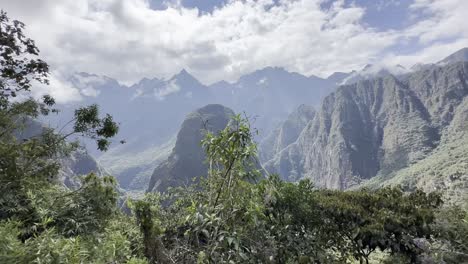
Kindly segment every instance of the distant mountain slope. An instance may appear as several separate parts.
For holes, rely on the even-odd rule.
[[[253,126],[259,130],[259,139],[265,137],[281,121],[300,104],[306,103],[318,105],[321,99],[335,88],[336,80],[322,79],[314,76],[308,77],[279,68],[269,67],[243,76],[235,83],[220,82],[209,87],[202,84],[185,70],[166,80],[155,78],[145,78],[131,86],[122,85],[110,78],[86,73],[78,73],[70,77],[71,84],[79,90],[82,97],[81,101],[61,106],[62,112],[53,123],[60,127],[72,119],[74,109],[84,105],[97,103],[103,113],[110,113],[120,124],[120,130],[116,140],[125,139],[125,145],[113,144],[109,152],[104,154],[94,150],[94,145],[89,144],[89,151],[112,171],[113,175],[117,177],[123,186],[130,189],[137,188],[136,182],[143,183],[145,178],[161,159],[165,158],[169,152],[167,148],[159,149],[174,137],[185,116],[196,109],[208,104],[219,103],[241,113],[245,112],[251,119]],[[339,79],[344,76],[339,74],[335,77]],[[164,154],[158,153],[160,149]]]
[[[411,165],[428,156],[446,136],[448,129],[461,122],[462,117],[454,118],[455,113],[459,110],[468,93],[468,63],[460,62],[441,67],[433,67],[407,75],[401,80],[389,76],[364,81],[341,87],[337,91],[326,97],[314,119],[306,127],[297,140],[265,164],[267,170],[280,173],[287,180],[296,180],[302,178],[311,178],[320,187],[345,189],[361,183],[378,175],[385,176]],[[461,133],[467,133],[466,129],[461,129]]]
[[[327,80],[332,82],[333,83],[337,85],[341,84],[344,80],[352,74],[352,72],[350,73],[339,72],[335,72],[328,77],[327,76]]]
[[[289,72],[282,68],[276,67],[268,67],[243,76],[236,82],[232,84],[221,82],[217,83],[211,87],[217,97],[217,101],[233,109],[237,112],[246,112],[251,118],[255,127],[259,129],[260,134],[260,138],[267,136],[276,126],[301,104],[307,104],[317,106],[324,97],[334,90],[337,85],[335,81],[344,76],[338,74],[329,79],[325,79],[314,76],[307,77],[297,73]]]
[[[174,137],[166,143],[152,147],[150,146],[146,149],[142,151],[130,152],[123,151],[121,146],[112,149],[100,156],[98,160],[109,173],[117,178],[122,188],[130,190],[145,190],[148,186],[152,173],[157,166],[168,158],[175,144],[176,137]]]
[[[148,191],[164,191],[169,187],[190,184],[194,177],[205,176],[207,173],[207,166],[205,163],[205,156],[204,151],[200,143],[204,136],[207,130],[215,133],[225,128],[234,114],[232,110],[221,105],[214,104],[210,104],[194,111],[187,116],[182,124],[177,136],[175,145],[169,157],[154,170],[149,183]]]
[[[315,115],[315,111],[313,107],[308,105],[300,105],[295,111],[290,114],[286,120],[282,123],[260,142],[259,147],[260,161],[263,162],[267,161],[271,159],[278,153],[286,147],[292,143],[296,141],[302,131],[309,122],[313,119]]]

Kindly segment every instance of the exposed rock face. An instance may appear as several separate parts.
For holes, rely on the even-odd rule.
[[[313,119],[315,115],[315,111],[313,107],[308,105],[301,105],[293,112],[288,116],[287,120],[282,123],[265,138],[259,145],[260,161],[263,162],[267,161],[271,159],[278,153],[286,147],[297,140],[301,132],[309,122]]]
[[[380,175],[363,184],[365,186],[375,188],[390,185],[399,185],[408,190],[413,190],[417,188],[427,191],[437,191],[443,194],[446,204],[454,204],[464,206],[468,210],[468,205],[466,202],[468,199],[468,98],[466,95],[463,100],[454,112],[454,116],[451,123],[443,133],[439,145],[425,158],[401,170],[385,175]]]
[[[175,146],[167,160],[162,163],[154,170],[149,183],[148,191],[164,191],[169,187],[187,185],[191,183],[193,178],[206,175],[207,173],[207,166],[205,162],[205,153],[200,143],[204,136],[207,130],[215,133],[225,128],[228,124],[230,119],[234,114],[232,110],[221,105],[211,104],[197,110],[188,115],[182,124],[177,136]]]
[[[351,187],[377,175],[386,175],[399,170],[424,158],[437,146],[449,127],[459,127],[454,124],[463,121],[454,121],[455,114],[468,93],[468,62],[460,62],[441,67],[434,67],[410,74],[399,80],[391,76],[363,81],[350,85],[340,87],[337,91],[325,98],[318,113],[302,132],[297,140],[279,153],[264,165],[269,172],[277,172],[288,180],[297,180],[303,178],[311,178],[320,187],[343,189]],[[456,120],[463,120],[467,117],[461,116]]]
[[[65,157],[60,160],[61,166],[59,173],[59,181],[69,188],[76,188],[80,186],[80,182],[78,176],[87,175],[91,173],[94,173],[100,176],[102,176],[106,174],[102,167],[101,167],[93,157],[89,155],[85,149],[78,149],[70,154],[70,156]]]

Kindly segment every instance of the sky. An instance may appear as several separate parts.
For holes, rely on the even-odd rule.
[[[72,92],[58,86],[66,86],[65,78],[74,72],[85,72],[108,76],[128,85],[144,77],[168,78],[184,69],[207,85],[221,80],[234,81],[242,75],[269,66],[275,66],[306,75],[325,77],[337,71],[347,72],[360,68],[369,63],[410,67],[415,64],[435,62],[463,47],[468,47],[468,28],[466,24],[468,0],[242,0],[40,0],[0,0],[0,6],[11,18],[23,21],[26,25],[26,34],[35,40],[41,51],[41,57],[51,65],[52,72],[51,81],[55,96],[65,100],[73,96]]]

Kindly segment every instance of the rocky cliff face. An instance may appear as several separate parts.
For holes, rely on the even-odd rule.
[[[64,157],[60,160],[61,167],[59,171],[59,181],[69,188],[77,188],[80,186],[80,182],[78,176],[87,175],[91,173],[94,173],[100,176],[107,174],[104,170],[93,157],[89,155],[85,149],[78,149],[70,154],[70,156]]]
[[[457,126],[467,117],[460,113],[455,119],[455,113],[464,112],[460,108],[468,93],[468,62],[460,62],[442,66],[435,66],[398,78],[390,76],[363,81],[340,87],[323,101],[320,109],[312,121],[308,123],[296,141],[288,146],[264,165],[268,171],[278,173],[288,180],[295,180],[303,178],[311,178],[320,187],[345,189],[361,183],[378,175],[387,175],[418,162],[432,153],[450,129],[466,132],[466,130]]]
[[[315,111],[312,106],[303,104],[299,106],[296,110],[289,115],[287,119],[283,122],[266,137],[259,145],[260,161],[263,162],[267,161],[271,159],[278,153],[286,147],[296,141],[299,136],[301,132],[309,122],[313,119],[315,115]]]
[[[189,185],[194,177],[203,176],[207,174],[207,166],[205,163],[205,153],[200,143],[204,136],[207,130],[215,133],[225,128],[234,114],[232,110],[221,105],[212,104],[201,108],[193,112],[186,117],[178,133],[175,145],[167,160],[163,162],[154,170],[149,183],[148,191],[164,191],[169,187],[185,185]]]

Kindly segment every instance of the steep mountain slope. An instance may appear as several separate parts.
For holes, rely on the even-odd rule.
[[[67,156],[60,158],[60,168],[58,176],[58,181],[68,188],[75,188],[79,187],[79,180],[78,176],[86,175],[90,173],[95,173],[98,175],[104,175],[105,171],[92,156],[88,154],[84,148],[79,148],[71,153]],[[33,120],[28,120],[23,130],[17,132],[17,137],[20,139],[26,139],[37,136],[43,133],[45,126],[41,123],[37,121]]]
[[[337,85],[341,84],[344,80],[352,74],[355,72],[348,73],[340,72],[335,72],[326,78],[328,79],[326,80],[330,81],[336,85]]]
[[[80,184],[78,176],[89,175],[87,174],[94,173],[100,176],[109,175],[92,156],[87,153],[86,149],[81,148],[71,153],[70,156],[68,156],[61,159],[61,167],[59,173],[59,180],[66,186],[70,188],[76,188],[80,186]]]
[[[315,117],[315,111],[313,107],[308,105],[300,105],[296,110],[289,115],[287,119],[282,123],[266,137],[262,140],[259,146],[260,161],[263,162],[267,161],[271,159],[278,153],[283,149],[292,143],[296,141],[302,131],[308,123],[310,121]]]
[[[190,184],[193,178],[206,175],[207,171],[207,166],[205,163],[205,156],[204,151],[200,143],[207,131],[216,132],[224,129],[227,125],[230,119],[235,114],[232,110],[221,105],[211,104],[198,109],[187,116],[182,124],[177,136],[174,148],[166,161],[162,162],[154,171],[151,177],[149,184],[148,191],[164,191],[169,187]]]
[[[447,201],[456,204],[467,206],[466,202],[468,199],[468,96],[465,96],[463,100],[454,112],[453,118],[451,124],[445,129],[439,145],[430,155],[410,166],[401,170],[393,172],[388,175],[380,175],[363,184],[365,186],[376,188],[388,185],[400,185],[409,190],[420,188],[426,191],[437,191],[442,192]]]
[[[457,62],[468,61],[468,47],[461,49],[454,53],[448,56],[442,60],[436,63],[439,64],[437,65],[443,66],[448,64]]]
[[[282,151],[265,165],[270,172],[277,172],[289,180],[296,180],[304,177],[313,179],[318,186],[331,188],[346,189],[378,175],[383,177],[417,162],[426,157],[439,143],[442,135],[443,139],[448,128],[454,126],[454,114],[468,93],[468,63],[456,63],[441,67],[434,67],[407,75],[401,81],[391,76],[362,81],[351,85],[343,86],[324,100],[320,109],[314,120],[309,123],[296,141]]]

